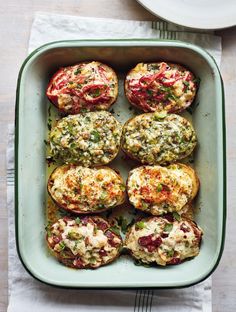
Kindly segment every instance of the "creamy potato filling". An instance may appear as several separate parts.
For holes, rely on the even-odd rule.
[[[178,115],[173,114],[169,115],[161,115],[158,113],[149,113],[145,114],[139,115],[127,122],[123,129],[122,140],[122,148],[130,155],[143,163],[152,164],[164,164],[176,161],[185,157],[191,153],[195,147],[197,142],[195,131],[190,123],[184,118]]]
[[[67,259],[71,260],[70,264],[75,267],[83,268],[84,267],[97,267],[108,262],[116,257],[119,252],[119,249],[122,244],[121,238],[120,238],[112,233],[106,234],[106,230],[109,231],[109,224],[103,220],[98,222],[97,225],[92,218],[83,220],[79,218],[74,219],[59,219],[56,223],[51,226],[48,238],[48,242],[53,251],[59,254],[61,258]],[[99,222],[102,222],[104,229],[99,229]]]
[[[50,193],[57,202],[68,209],[82,211],[90,211],[99,210],[115,206],[123,202],[125,187],[122,179],[116,172],[109,168],[101,168],[93,169],[79,166],[65,166],[59,167],[54,171],[50,179]]]
[[[134,169],[130,172],[127,184],[128,194],[130,202],[134,205],[134,207],[145,211],[150,212],[154,215],[160,215],[164,213],[175,211],[179,211],[187,204],[191,197],[193,190],[193,182],[192,177],[180,166],[176,165],[172,165],[169,167],[153,166],[145,166]]]
[[[184,259],[198,255],[201,238],[202,234],[202,230],[196,226],[193,222],[186,220],[182,220],[178,221],[174,220],[171,222],[163,217],[154,217],[149,219],[143,219],[132,226],[126,238],[125,247],[129,249],[135,258],[140,259],[142,262],[147,263],[155,262],[160,265],[173,264],[178,264]]]
[[[77,163],[86,166],[108,164],[117,154],[119,149],[121,133],[121,125],[111,114],[105,111],[98,112],[92,112],[76,115],[72,115],[62,118],[51,131],[49,135],[50,149],[51,156],[64,162],[69,163]]]

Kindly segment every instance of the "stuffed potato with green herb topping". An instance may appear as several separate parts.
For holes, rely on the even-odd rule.
[[[180,65],[170,63],[160,62],[158,63],[139,63],[127,74],[125,82],[125,93],[130,103],[145,112],[162,111],[164,110],[170,113],[180,112],[190,106],[195,97],[198,85],[197,81],[192,73],[184,67]]]
[[[87,217],[75,218],[64,217],[52,225],[48,225],[46,229],[47,233],[46,238],[48,246],[53,255],[62,263],[67,266],[78,269],[84,269],[88,268],[95,269],[103,265],[105,265],[115,260],[119,255],[122,245],[122,238],[111,230],[112,229],[107,221],[100,217],[96,216],[85,216]]]
[[[107,110],[116,101],[118,94],[118,79],[116,74],[113,69],[105,64],[95,61],[90,62],[84,62],[71,66],[60,68],[52,77],[47,88],[46,94],[49,100],[62,112],[68,114],[77,114],[84,111]]]
[[[126,235],[124,246],[131,254],[135,258],[143,263],[149,264],[150,263],[155,263],[159,265],[164,266],[171,264],[180,264],[183,260],[197,256],[199,254],[201,241],[203,233],[200,227],[197,226],[195,222],[187,219],[181,218],[177,220],[171,215],[160,217],[150,217],[137,222],[130,228]]]
[[[76,214],[95,213],[101,212],[122,204],[125,199],[125,186],[122,177],[115,171],[108,167],[103,167],[89,168],[70,164],[61,166],[55,169],[50,176],[48,182],[48,192],[57,205],[62,208]]]
[[[169,167],[153,166],[143,166],[133,169],[129,174],[127,182],[127,190],[130,203],[137,209],[144,211],[153,215],[162,215],[162,214],[175,211],[181,213],[181,209],[182,209],[193,200],[197,193],[199,188],[199,180],[194,170],[189,166],[180,163],[176,163],[168,166]]]
[[[82,114],[68,116],[59,120],[53,129],[49,132],[50,155],[53,159],[58,160],[64,163],[73,163],[85,166],[95,166],[104,165],[110,162],[115,158],[119,151],[122,126],[109,112],[103,111],[99,111],[97,112],[90,112]]]
[[[178,115],[174,114],[167,115],[162,113],[148,113],[139,115],[132,118],[126,122],[123,128],[121,143],[122,150],[130,157],[145,164],[166,164],[175,162],[186,157],[192,153],[197,143],[196,133],[193,127],[188,120]]]

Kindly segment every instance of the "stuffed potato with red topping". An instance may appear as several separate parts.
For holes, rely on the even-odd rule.
[[[171,214],[161,217],[150,217],[137,222],[130,228],[126,236],[124,247],[128,249],[132,256],[144,263],[155,263],[164,266],[170,264],[179,264],[185,259],[194,257],[199,254],[201,240],[203,233],[200,227],[198,227],[196,223],[187,219],[180,219],[176,220]]]
[[[116,101],[118,94],[118,80],[116,74],[112,68],[102,63],[95,61],[91,62],[83,62],[75,65],[62,68],[55,73],[51,79],[47,88],[46,94],[49,100],[62,112],[68,114],[76,114],[84,111],[107,110]]]
[[[155,63],[138,63],[127,75],[125,81],[125,92],[128,99],[131,104],[145,112],[163,111],[164,110],[168,112],[180,112],[190,106],[195,97],[198,85],[197,86],[197,81],[191,72],[181,65],[163,62],[159,62]]]
[[[83,269],[90,268],[94,269],[107,264],[115,260],[119,255],[122,244],[122,238],[118,235],[111,231],[109,223],[101,217],[93,216],[86,216],[88,217],[74,218],[64,217],[63,219],[59,219],[56,223],[47,227],[47,233],[46,238],[48,246],[53,255],[62,263],[67,266],[78,269]]]

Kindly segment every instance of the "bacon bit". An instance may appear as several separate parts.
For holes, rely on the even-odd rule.
[[[169,233],[162,233],[161,236],[163,238],[167,238],[169,235]]]
[[[107,256],[107,252],[103,249],[102,248],[99,252],[99,254],[102,258],[103,257]]]
[[[180,231],[181,229],[184,233],[189,232],[190,232],[190,228],[184,223],[182,223],[180,227]]]
[[[140,237],[138,240],[139,245],[144,246],[142,247],[146,247],[152,243],[152,239],[153,235],[151,234],[147,236]]]
[[[56,244],[58,244],[62,239],[61,235],[59,236],[53,236],[53,242]]]
[[[77,258],[73,261],[73,265],[77,268],[83,268],[84,266],[84,265],[81,259]]]
[[[99,220],[94,220],[94,221],[96,224],[99,230],[105,231],[109,226],[107,225],[108,224]]]
[[[166,219],[170,222],[174,222],[174,218],[172,214],[170,213],[168,213],[162,216],[162,217]]]
[[[181,259],[179,258],[173,258],[173,259],[167,262],[167,264],[169,264],[176,265],[181,263]]]

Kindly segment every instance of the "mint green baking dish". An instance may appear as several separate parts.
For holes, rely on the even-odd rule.
[[[16,184],[15,191],[16,238],[19,257],[27,271],[35,278],[45,283],[62,287],[83,288],[163,288],[186,287],[197,283],[208,277],[216,268],[220,260],[223,250],[225,233],[226,213],[226,164],[224,98],[223,83],[215,61],[206,51],[194,45],[177,41],[151,40],[87,40],[83,41],[65,41],[50,43],[39,48],[30,54],[23,64],[19,74],[17,89],[16,106],[15,167]],[[129,105],[123,94],[122,81],[124,74],[138,62],[163,60],[183,64],[192,70],[202,80],[195,104],[199,103],[191,117],[198,136],[199,145],[194,157],[194,166],[200,178],[201,188],[196,205],[200,209],[194,218],[204,231],[204,235],[200,253],[197,257],[180,265],[175,266],[146,268],[142,266],[135,266],[131,258],[124,255],[113,263],[95,270],[73,270],[63,266],[48,254],[45,242],[45,230],[46,173],[45,150],[44,142],[47,126],[47,110],[48,102],[45,95],[45,91],[50,75],[59,67],[76,63],[85,60],[98,60],[111,65],[119,73],[120,81],[119,101],[113,106],[122,123],[130,117]],[[118,159],[116,165],[121,169],[123,176],[127,175],[127,168],[121,166]]]

